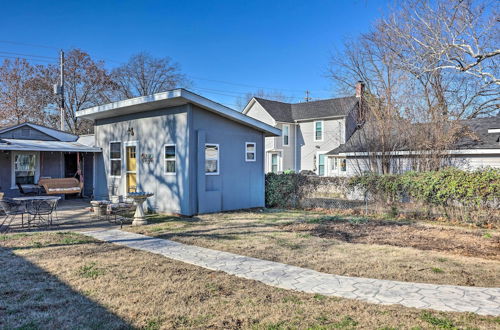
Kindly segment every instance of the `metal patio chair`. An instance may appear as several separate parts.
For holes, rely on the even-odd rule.
[[[23,203],[18,202],[7,199],[0,199],[0,207],[3,211],[5,213],[4,217],[1,221],[0,228],[0,233],[4,233],[10,230],[13,221],[17,215],[21,215],[22,221],[22,227],[24,227],[24,218],[25,208]]]
[[[57,207],[58,199],[44,199],[42,200],[36,199],[29,201],[26,205],[26,210],[31,217],[28,222],[28,226],[30,226],[32,222],[38,221],[40,226],[41,225],[49,226],[53,225],[53,215],[55,212]]]

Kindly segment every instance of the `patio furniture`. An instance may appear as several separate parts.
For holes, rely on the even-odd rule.
[[[68,194],[81,193],[84,184],[75,178],[45,178],[39,180],[39,185],[43,187],[47,195],[53,195]]]
[[[40,194],[40,187],[39,185],[29,184],[22,184],[18,183],[16,184],[21,195],[26,196],[35,196]],[[30,190],[25,190],[25,189],[29,189]]]
[[[28,220],[28,229],[32,223],[38,222],[37,226],[38,225],[42,225],[49,226],[53,225],[53,214],[56,210],[58,201],[61,199],[57,196],[34,196],[30,197],[16,197],[11,200],[22,203],[26,211],[30,216]]]
[[[10,230],[11,224],[17,215],[21,215],[22,219],[22,227],[24,227],[24,217],[25,209],[22,203],[6,199],[0,199],[0,206],[3,211],[5,215],[0,225],[0,233],[4,233]]]
[[[125,202],[113,203],[109,201],[105,200],[95,200],[90,202],[91,206],[90,210],[91,214],[91,217],[95,217],[99,220],[104,219],[112,223],[120,223],[120,227],[122,228],[125,219],[129,219],[124,216],[128,213],[133,212],[135,207],[134,204]]]

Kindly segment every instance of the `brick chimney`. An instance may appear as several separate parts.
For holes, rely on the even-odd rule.
[[[366,108],[364,104],[363,99],[362,97],[364,93],[365,83],[362,81],[358,81],[355,86],[356,93],[356,97],[358,100],[358,107],[357,122],[357,126],[360,127],[363,125],[366,120]]]
[[[365,83],[362,81],[358,81],[356,84],[355,88],[356,92],[356,97],[360,99],[363,94],[365,86]]]

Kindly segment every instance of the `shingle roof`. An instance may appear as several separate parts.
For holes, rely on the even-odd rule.
[[[474,138],[470,137],[465,137],[456,142],[452,148],[457,150],[472,149],[500,149],[500,134],[488,133],[488,129],[496,128],[500,128],[500,117],[496,116],[497,117],[477,118],[460,121],[462,125],[469,128],[474,134]],[[359,129],[351,136],[347,142],[332,150],[327,153],[329,155],[335,155],[340,153],[357,152],[366,152],[368,143],[366,141],[368,132],[364,128]],[[400,146],[399,151],[408,150],[404,146]]]
[[[303,120],[328,117],[337,116],[346,116],[351,110],[357,106],[358,100],[354,95],[349,97],[345,97],[322,100],[298,103],[287,103],[259,98],[255,98],[276,121],[285,122],[292,122],[296,120]]]

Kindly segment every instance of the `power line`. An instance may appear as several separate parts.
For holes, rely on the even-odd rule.
[[[301,90],[287,89],[281,88],[277,88],[267,87],[252,85],[238,83],[225,81],[211,79],[187,75],[188,79],[189,78],[200,80],[204,80],[207,81],[214,82],[231,85],[246,87],[263,89],[279,91],[283,91],[298,92],[302,93],[305,91]],[[313,92],[330,92],[326,90],[317,90],[315,91],[310,91]]]
[[[4,40],[0,40],[0,43],[5,43],[10,44],[27,46],[43,48],[50,49],[57,49],[58,51],[58,48],[51,46],[41,45],[37,44],[33,44],[20,42]]]
[[[15,55],[31,57],[44,58],[49,59],[53,59],[57,60],[58,59],[57,57],[53,57],[37,55],[30,54],[16,53],[12,52],[0,51],[0,53],[5,54]]]

